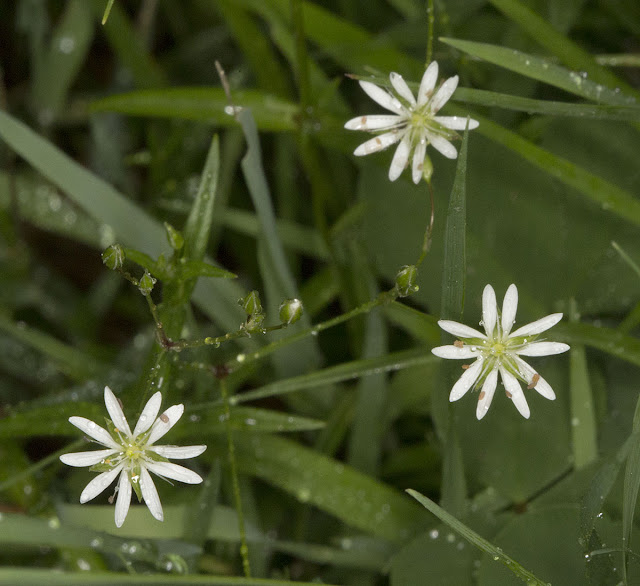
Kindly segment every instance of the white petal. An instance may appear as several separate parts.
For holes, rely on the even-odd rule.
[[[354,156],[362,156],[378,152],[385,149],[399,141],[405,134],[395,129],[387,133],[375,137],[358,146],[354,152]]]
[[[100,462],[109,456],[117,452],[115,449],[107,449],[105,450],[89,451],[65,454],[60,456],[60,460],[67,465],[77,467],[83,467],[92,466]]]
[[[555,400],[556,396],[552,388],[548,382],[544,378],[540,377],[537,382],[534,388],[538,393],[549,400]]]
[[[503,368],[505,367],[500,367],[501,377],[506,390],[511,395],[511,399],[522,416],[528,419],[530,416],[530,410],[522,389],[517,379],[510,373]]]
[[[115,508],[115,523],[118,528],[122,526],[129,510],[131,499],[132,488],[129,476],[127,470],[123,470],[120,476],[118,495]]]
[[[389,170],[388,176],[390,181],[394,181],[401,175],[407,164],[410,151],[410,146],[409,135],[407,132],[397,148],[394,154]]]
[[[481,419],[485,416],[489,409],[496,389],[497,383],[498,370],[494,368],[490,372],[484,382],[480,393],[476,410],[476,416],[479,421]]]
[[[367,116],[360,116],[352,119],[347,122],[344,127],[345,129],[366,131],[383,130],[389,130],[407,122],[404,117],[396,115],[369,115]]]
[[[464,131],[467,125],[467,117],[451,116],[434,116],[433,119],[441,125],[448,129]],[[469,119],[469,130],[473,130],[479,126],[479,122],[473,119]]]
[[[433,97],[430,103],[431,112],[434,114],[443,107],[452,95],[457,87],[459,79],[457,75],[446,80]]]
[[[475,329],[455,321],[447,320],[439,320],[438,325],[445,331],[457,337],[464,338],[475,338],[486,339],[486,335]]]
[[[466,345],[462,348],[452,345],[447,345],[445,346],[435,347],[430,351],[435,355],[441,358],[452,359],[466,359],[478,357],[478,353],[473,346]]]
[[[165,435],[181,417],[184,411],[184,405],[180,404],[179,405],[175,405],[167,409],[154,423],[147,441],[147,445],[150,445]]]
[[[518,303],[518,294],[516,284],[511,284],[507,290],[504,298],[502,312],[502,324],[503,336],[508,336],[515,321]]]
[[[401,75],[397,73],[393,72],[390,75],[390,80],[392,85],[397,93],[406,100],[413,106],[416,106],[416,101],[410,89]]]
[[[207,446],[205,445],[195,445],[193,446],[155,446],[148,448],[152,451],[166,458],[173,459],[186,459],[198,456],[206,450]]]
[[[157,391],[146,403],[140,416],[139,417],[135,427],[133,435],[136,437],[149,429],[156,420],[160,407],[162,399],[161,392]]]
[[[454,385],[450,394],[449,401],[451,402],[459,400],[475,383],[480,373],[483,362],[482,358],[478,358],[468,369],[466,369],[462,375]]]
[[[102,444],[113,449],[120,450],[121,446],[116,442],[106,430],[94,422],[83,417],[75,416],[69,418],[69,422],[71,423],[90,437]]]
[[[122,469],[124,464],[121,463],[113,469],[100,474],[91,480],[84,489],[80,496],[80,503],[83,504],[91,500],[103,492],[115,479],[118,474]]]
[[[427,132],[427,136],[431,145],[443,155],[450,159],[455,159],[457,156],[457,150],[451,142],[445,138],[439,135],[435,134],[431,132]]]
[[[142,465],[141,470],[140,479],[139,481],[141,490],[144,500],[152,515],[159,521],[163,521],[163,511],[157,490],[153,481],[146,468]]]
[[[418,94],[418,105],[422,106],[427,103],[431,96],[436,84],[438,75],[438,64],[434,60],[426,69],[421,82]]]
[[[483,319],[483,326],[489,339],[492,335],[497,321],[497,304],[495,292],[492,286],[488,284],[485,287],[483,291],[482,307]]]
[[[359,81],[360,85],[365,92],[376,102],[383,107],[388,110],[398,114],[404,114],[406,110],[399,101],[385,90],[370,82],[364,81]]]
[[[571,348],[567,344],[554,342],[535,342],[526,345],[521,349],[516,351],[516,354],[526,356],[542,356],[559,354],[567,351]]]
[[[552,388],[547,381],[540,376],[531,366],[518,356],[514,356],[519,369],[520,373],[530,385],[535,375],[539,376],[534,387],[537,392],[549,400],[554,400],[556,396]]]
[[[150,462],[145,463],[145,465],[148,469],[159,476],[176,480],[188,484],[200,484],[203,480],[198,474],[187,468],[170,462]]]
[[[106,408],[113,423],[117,429],[125,433],[129,437],[131,437],[131,431],[128,423],[118,400],[114,394],[107,385],[104,390],[104,397]]]
[[[417,185],[423,177],[423,169],[425,157],[426,155],[427,141],[423,139],[419,141],[414,151],[413,159],[412,164],[412,176],[413,182]]]
[[[520,337],[530,335],[535,335],[543,332],[557,324],[562,319],[563,315],[562,313],[554,313],[556,314],[551,314],[540,319],[523,326],[512,333],[511,333],[510,337]]]

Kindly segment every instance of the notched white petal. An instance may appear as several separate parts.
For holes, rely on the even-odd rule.
[[[454,385],[451,391],[449,399],[450,402],[456,401],[466,394],[466,393],[475,383],[481,371],[483,360],[479,358],[467,369],[465,370],[463,374]]]
[[[125,433],[128,437],[131,437],[131,430],[118,400],[114,394],[108,386],[105,386],[104,395],[105,404],[110,417],[116,428]]]
[[[439,320],[438,325],[445,331],[457,337],[464,338],[475,338],[486,339],[486,335],[475,329],[455,321],[447,320]]]
[[[165,435],[175,424],[181,417],[184,411],[184,405],[180,404],[179,405],[175,405],[169,408],[157,418],[152,427],[146,444],[150,445]]]
[[[417,105],[414,97],[412,92],[403,78],[400,74],[393,72],[390,75],[390,80],[393,87],[398,94],[413,106]]]
[[[435,114],[445,105],[455,91],[457,87],[459,79],[457,75],[446,80],[433,97],[430,104],[431,112]]]
[[[88,436],[106,446],[115,449],[120,449],[121,447],[111,436],[106,430],[94,422],[83,417],[75,416],[69,418],[69,422],[75,426]]]
[[[123,464],[122,464],[109,471],[101,473],[90,481],[84,489],[80,497],[80,503],[83,504],[91,500],[100,494],[111,485],[123,467]]]
[[[430,351],[435,355],[441,358],[450,359],[464,359],[477,358],[479,353],[471,346],[466,346],[460,347],[452,345],[447,345],[445,346],[435,347]]]
[[[426,140],[420,140],[415,148],[413,157],[412,166],[412,178],[413,182],[417,185],[423,177],[423,172],[424,162],[426,154],[427,142]]]
[[[127,515],[130,506],[132,489],[129,474],[126,470],[123,470],[120,477],[118,492],[115,509],[115,523],[118,528],[122,526]]]
[[[360,85],[367,95],[381,106],[388,110],[398,114],[404,114],[405,110],[401,103],[394,97],[385,90],[370,82],[364,81],[359,81]]]
[[[360,116],[352,119],[345,123],[344,128],[349,130],[372,131],[390,130],[406,123],[405,119],[403,117],[396,115],[370,115],[366,116]]]
[[[483,326],[489,339],[492,335],[497,321],[497,304],[495,292],[492,286],[488,284],[485,287],[483,291],[482,305],[483,319]]]
[[[539,377],[536,383],[534,388],[538,393],[544,397],[549,400],[555,400],[556,396],[555,393],[550,385],[546,380],[541,377]]]
[[[200,484],[203,480],[198,474],[187,468],[170,462],[149,462],[144,465],[151,471],[158,476],[179,481],[188,484]]]
[[[142,412],[139,417],[134,430],[134,436],[136,437],[149,429],[156,420],[160,407],[162,399],[161,392],[158,391],[148,400],[144,407]]]
[[[493,399],[497,384],[498,371],[495,368],[490,371],[485,380],[479,395],[476,411],[476,416],[479,421],[485,416],[489,409]]]
[[[554,313],[523,326],[511,333],[511,337],[520,337],[530,335],[535,335],[543,332],[549,329],[558,323],[562,319],[563,315],[562,313]]]
[[[395,152],[390,165],[388,177],[390,181],[395,181],[403,172],[407,164],[410,152],[410,146],[409,135],[406,134],[398,146]]]
[[[183,446],[153,446],[148,449],[166,458],[173,459],[186,459],[198,456],[206,450],[207,446],[205,445]]]
[[[144,500],[152,515],[159,521],[163,521],[163,511],[160,499],[154,483],[146,468],[141,466],[140,483],[140,487],[142,494]]]
[[[457,150],[453,144],[445,138],[432,132],[428,132],[427,136],[431,145],[444,156],[450,159],[454,159],[457,158]]]
[[[507,393],[522,416],[528,419],[530,416],[530,410],[522,389],[516,378],[502,367],[500,367],[500,374]]]
[[[60,456],[60,460],[65,464],[75,467],[85,467],[92,466],[99,463],[106,458],[118,452],[114,449],[107,449],[105,450],[89,451],[64,454]]]
[[[518,292],[515,284],[511,284],[507,290],[504,298],[502,312],[502,326],[503,336],[508,336],[515,321],[518,304]]]
[[[358,146],[354,152],[354,156],[363,156],[377,152],[385,149],[399,141],[404,136],[404,132],[401,132],[396,129],[386,133],[375,137]]]
[[[534,342],[528,344],[521,349],[516,351],[517,355],[528,356],[543,356],[560,354],[569,350],[570,348],[567,344],[555,342]]]
[[[459,116],[434,116],[434,120],[446,128],[453,130],[457,130],[464,131],[467,125],[467,118]],[[468,126],[469,130],[475,129],[479,126],[479,122],[473,119],[469,118],[469,124]]]
[[[418,105],[421,106],[427,103],[431,97],[437,81],[438,75],[438,62],[433,61],[426,69],[420,84],[418,95]]]

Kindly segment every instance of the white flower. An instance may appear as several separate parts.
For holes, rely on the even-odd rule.
[[[530,410],[523,391],[517,379],[524,381],[528,389],[534,389],[546,399],[555,400],[555,394],[551,386],[520,356],[541,356],[559,354],[569,350],[569,346],[563,343],[540,341],[535,341],[539,334],[551,328],[561,320],[563,313],[551,314],[511,332],[515,319],[518,301],[517,287],[512,283],[505,294],[501,317],[498,310],[495,293],[490,285],[486,286],[483,293],[483,314],[482,321],[486,334],[458,322],[441,319],[438,323],[442,329],[461,339],[450,345],[433,348],[432,353],[439,357],[451,359],[477,359],[465,371],[452,388],[449,401],[457,401],[473,387],[482,384],[476,411],[477,418],[482,419],[489,409],[496,387],[499,372],[507,394],[523,417],[529,418]]]
[[[169,462],[168,458],[183,459],[196,457],[205,451],[206,445],[180,447],[165,445],[156,447],[155,442],[165,435],[181,417],[184,411],[183,404],[171,406],[158,417],[162,396],[158,391],[147,402],[132,433],[117,398],[109,388],[105,386],[104,395],[105,403],[111,420],[107,420],[108,431],[94,422],[82,417],[70,417],[68,421],[107,449],[61,455],[60,460],[65,464],[76,467],[90,466],[91,470],[102,472],[85,487],[80,497],[80,503],[86,503],[100,494],[120,475],[116,490],[118,494],[115,510],[115,525],[121,527],[128,513],[133,486],[139,501],[144,500],[152,515],[158,520],[163,521],[163,509],[154,483],[149,473],[190,484],[200,484],[203,479],[196,473],[182,466]]]
[[[457,135],[455,130],[464,130],[467,124],[467,118],[455,116],[435,116],[451,97],[458,85],[458,75],[447,79],[434,94],[438,73],[438,64],[434,61],[427,68],[423,76],[416,99],[402,76],[394,72],[390,73],[390,81],[396,93],[391,93],[370,82],[360,81],[360,86],[373,100],[394,114],[362,116],[351,119],[345,125],[345,129],[384,132],[360,145],[354,152],[357,157],[380,151],[400,141],[390,166],[389,178],[392,182],[399,177],[407,165],[412,152],[412,179],[417,185],[422,177],[425,158],[429,160],[426,152],[429,143],[447,158],[454,160],[457,156],[457,150],[449,140]],[[479,124],[476,120],[469,119],[468,124],[469,130],[477,128]],[[429,176],[431,165],[429,161],[427,172]]]

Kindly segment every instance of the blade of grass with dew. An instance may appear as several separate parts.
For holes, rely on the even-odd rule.
[[[270,435],[255,436],[237,435],[236,440],[236,452],[240,471],[259,478],[288,492],[301,502],[311,504],[332,515],[349,525],[370,534],[396,542],[404,542],[419,531],[424,525],[425,517],[419,507],[394,489],[337,461],[288,439]]]
[[[462,523],[452,515],[425,496],[412,489],[407,489],[407,492],[428,510],[449,527],[479,549],[491,556],[495,561],[499,561],[511,570],[517,577],[526,582],[528,586],[548,586],[548,584],[535,576],[502,551],[502,549],[495,546]]]
[[[318,370],[311,373],[280,380],[237,395],[231,398],[231,404],[237,404],[312,388],[324,386],[355,379],[383,372],[390,372],[435,361],[435,357],[421,348],[390,353],[384,356],[366,359],[357,360]]]
[[[100,359],[62,342],[48,334],[27,326],[21,323],[16,323],[0,312],[0,329],[29,346],[37,350],[55,362],[60,370],[72,379],[79,381],[102,376],[107,371],[107,366],[101,363]]]
[[[554,86],[589,100],[596,102],[614,105],[625,105],[630,106],[637,105],[635,98],[621,93],[590,80],[575,72],[558,65],[546,59],[505,47],[484,43],[448,38],[440,38],[442,42],[474,57],[481,59],[522,75]]]
[[[106,36],[107,40],[113,51],[117,56],[122,66],[130,72],[137,88],[154,88],[167,86],[167,79],[165,73],[160,65],[156,62],[139,35],[124,9],[120,4],[112,5],[107,23],[103,22],[104,15],[102,10],[103,2],[94,0],[80,0],[93,10],[95,20],[102,23],[102,30]]]
[[[570,400],[573,461],[576,469],[582,468],[597,459],[598,455],[597,436],[597,430],[592,393],[587,365],[585,349],[582,345],[572,345],[570,352]],[[570,299],[570,322],[576,323],[579,317],[575,300]]]
[[[50,143],[35,133],[25,125],[5,112],[0,111],[0,136],[12,149],[57,186],[77,204],[102,225],[105,233],[112,232],[112,237],[103,242],[104,247],[111,244],[115,236],[125,244],[155,256],[167,251],[166,234],[163,226],[107,183],[84,168]],[[234,331],[244,318],[236,301],[244,293],[238,285],[228,280],[201,280],[194,293],[194,302],[226,331]]]
[[[461,320],[463,315],[466,271],[466,180],[468,137],[468,128],[464,133],[448,207],[445,230],[441,304],[441,319]],[[439,417],[440,436],[444,444],[443,473],[442,477],[441,500],[443,506],[457,516],[464,515],[466,496],[466,485],[463,459],[451,406],[445,393],[433,393],[432,400],[434,417]],[[451,373],[450,365],[443,365],[442,373]],[[452,377],[446,376],[447,381]]]
[[[31,99],[42,124],[51,123],[64,106],[71,87],[84,63],[94,36],[93,21],[88,3],[82,0],[72,0],[66,4],[59,23],[54,30],[49,46],[43,56],[42,66],[35,69],[31,87],[32,91]]]
[[[258,257],[261,275],[267,294],[268,315],[274,320],[282,301],[299,297],[296,283],[287,262],[283,247],[278,235],[274,211],[269,188],[263,168],[261,148],[256,125],[250,110],[243,110],[238,115],[247,143],[247,152],[240,163],[261,228],[261,232],[258,242]],[[290,349],[276,352],[273,357],[278,370],[285,375],[304,372],[317,366],[320,362],[320,352],[315,338],[309,337],[296,345],[294,350]],[[309,316],[303,315],[299,322],[303,325],[310,326]]]
[[[623,248],[616,242],[612,240],[611,244],[612,246],[620,256],[625,263],[640,277],[640,268],[637,264]]]
[[[108,19],[115,0],[108,0],[108,2],[103,15],[101,23],[103,26],[107,21]]]
[[[627,565],[628,560],[627,558],[631,543],[630,541],[633,527],[633,523],[638,494],[640,487],[640,396],[637,402],[633,420],[632,433],[630,440],[630,444],[629,453],[626,461],[623,490],[622,505],[622,566],[624,583],[628,584]]]
[[[547,49],[569,67],[577,71],[584,72],[588,78],[597,83],[614,88],[622,88],[627,92],[633,91],[631,87],[605,68],[597,64],[594,58],[570,39],[558,31],[547,21],[541,17],[527,6],[515,0],[489,0],[491,4],[511,20],[520,26],[534,41]]]
[[[142,90],[111,96],[91,102],[90,111],[109,111],[136,116],[201,120],[211,124],[236,127],[237,121],[225,111],[229,106],[227,97],[221,88],[165,88],[161,90]],[[262,131],[291,131],[297,128],[296,119],[299,113],[299,107],[292,103],[257,90],[246,90],[233,93],[234,106],[242,108],[250,108],[255,117],[258,128]]]

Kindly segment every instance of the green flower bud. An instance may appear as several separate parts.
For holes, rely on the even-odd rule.
[[[262,325],[265,319],[265,315],[261,313],[256,313],[258,314],[253,314],[248,318],[247,322],[243,325],[243,329],[249,334],[254,333],[263,333],[263,329]]]
[[[284,300],[279,308],[279,316],[281,323],[288,325],[295,323],[300,319],[303,313],[303,304],[298,298]]]
[[[104,265],[111,270],[116,270],[122,268],[124,261],[126,257],[124,250],[119,244],[115,244],[110,246],[102,253],[101,257]]]
[[[261,314],[263,310],[258,291],[254,290],[249,293],[245,298],[239,300],[239,303],[246,313],[250,316],[257,314]]]
[[[415,284],[418,272],[416,266],[412,265],[408,265],[401,268],[401,269],[396,276],[395,286],[399,296],[401,297],[405,297],[418,291],[419,287]]]
[[[180,232],[167,222],[165,222],[164,225],[167,234],[167,238],[172,249],[177,251],[183,248],[184,242],[184,238]]]
[[[141,293],[146,296],[150,294],[154,286],[157,281],[147,270],[144,274],[139,281],[138,286]]]
[[[430,157],[426,154],[423,164],[423,177],[426,182],[430,183],[433,173],[433,165]]]

